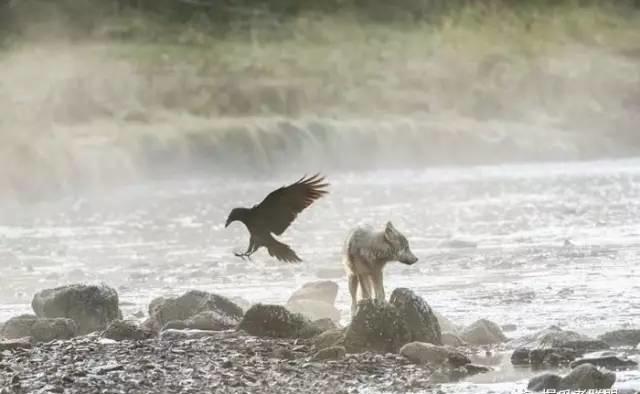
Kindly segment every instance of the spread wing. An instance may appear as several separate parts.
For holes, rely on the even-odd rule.
[[[304,177],[290,185],[282,187],[272,192],[259,204],[253,208],[254,212],[259,218],[260,222],[267,227],[270,232],[280,236],[295,219],[299,213],[328,192],[325,188],[329,185],[319,174],[309,177]]]

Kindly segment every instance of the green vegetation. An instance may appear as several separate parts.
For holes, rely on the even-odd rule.
[[[199,134],[213,146],[229,131],[259,127],[278,127],[278,119],[330,118],[334,119],[431,118],[449,126],[453,134],[480,122],[501,122],[575,133],[578,146],[588,135],[607,135],[623,146],[640,144],[635,128],[640,110],[640,9],[631,1],[609,2],[587,1],[472,1],[402,0],[389,9],[382,0],[317,2],[324,7],[311,9],[305,1],[273,1],[215,2],[221,8],[197,6],[176,0],[124,2],[17,0],[12,8],[1,8],[4,48],[0,55],[0,70],[5,78],[0,84],[0,102],[7,115],[0,122],[0,140],[7,150],[15,146],[41,156],[42,165],[66,174],[67,163],[77,163],[78,141],[99,140],[117,147],[131,168],[138,168],[140,146],[152,141],[166,147]],[[496,131],[473,126],[474,132],[489,134]],[[429,128],[423,142],[430,143]]]

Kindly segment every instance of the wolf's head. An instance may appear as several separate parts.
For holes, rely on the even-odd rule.
[[[394,227],[391,222],[387,222],[385,229],[384,235],[386,240],[391,246],[395,254],[395,259],[400,262],[408,265],[412,265],[418,261],[418,258],[414,255],[410,249],[409,244],[405,236],[397,230]]]

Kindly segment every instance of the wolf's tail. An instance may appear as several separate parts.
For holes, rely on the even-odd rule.
[[[276,258],[281,261],[290,262],[301,262],[302,260],[289,246],[279,241],[272,237],[270,237],[268,241],[266,246],[270,255],[271,256]]]

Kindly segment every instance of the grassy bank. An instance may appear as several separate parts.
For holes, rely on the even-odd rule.
[[[67,34],[61,24],[36,25],[7,40],[0,56],[0,104],[4,113],[0,125],[0,143],[3,150],[0,183],[4,192],[33,193],[51,183],[64,190],[85,183],[96,184],[143,176],[154,165],[152,152],[161,151],[162,162],[208,147],[198,158],[219,155],[230,142],[247,141],[246,154],[257,155],[259,150],[279,149],[291,132],[280,120],[308,123],[308,119],[352,120],[357,119],[420,119],[419,139],[414,128],[406,143],[437,146],[444,164],[455,164],[460,156],[442,154],[466,145],[471,152],[479,139],[510,140],[509,145],[528,145],[533,153],[522,158],[544,157],[550,141],[561,141],[576,153],[567,159],[640,151],[639,117],[640,109],[640,12],[632,8],[569,5],[529,8],[484,6],[466,6],[435,21],[396,21],[381,23],[352,15],[302,14],[279,22],[263,17],[250,18],[219,35],[208,20],[172,23],[134,13],[103,20],[82,37]],[[502,147],[498,158],[495,149],[484,151],[487,161],[512,160],[523,152]],[[390,145],[401,145],[406,128],[401,121],[388,130]],[[342,149],[324,132],[323,149]],[[477,162],[483,162],[483,151],[474,153]],[[376,131],[376,143],[384,150]],[[228,137],[243,132],[247,137]]]

